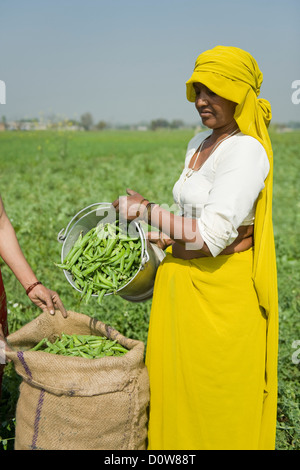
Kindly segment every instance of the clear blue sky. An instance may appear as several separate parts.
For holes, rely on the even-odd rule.
[[[210,0],[13,0],[0,0],[0,79],[6,82],[6,105],[0,104],[0,114],[10,119],[45,116],[52,114],[78,119],[83,112],[91,112],[95,121],[104,120],[114,123],[134,123],[160,118],[171,119],[181,119],[189,123],[196,123],[200,121],[193,105],[186,100],[185,83],[192,73],[196,57],[203,51],[219,44],[240,47],[250,52],[256,59],[264,75],[264,80],[260,96],[269,100],[273,110],[273,121],[300,120],[300,106],[292,103],[292,82],[300,79],[300,0]]]

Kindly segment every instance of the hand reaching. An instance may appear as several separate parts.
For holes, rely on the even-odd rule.
[[[65,319],[67,316],[67,312],[59,296],[56,292],[51,290],[47,288],[41,284],[37,284],[28,294],[29,299],[45,312],[47,312],[53,315],[56,309],[60,310],[60,311]]]

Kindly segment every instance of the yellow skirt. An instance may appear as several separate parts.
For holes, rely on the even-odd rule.
[[[262,421],[265,391],[266,320],[260,309],[252,278],[253,249],[241,253],[196,259],[187,261],[174,258],[170,251],[158,269],[154,291],[147,344],[146,359],[150,380],[150,409],[148,438],[148,450],[254,450],[259,449],[261,427],[268,433],[268,427]],[[274,428],[269,431],[274,434]]]

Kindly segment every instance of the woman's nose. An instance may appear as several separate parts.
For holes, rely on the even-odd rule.
[[[205,105],[209,104],[208,103],[207,95],[204,93],[202,92],[196,95],[195,103],[197,107]]]

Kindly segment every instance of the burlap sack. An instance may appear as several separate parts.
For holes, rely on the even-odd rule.
[[[16,425],[15,450],[97,450],[101,449],[124,450],[142,450],[146,448],[147,428],[147,417],[149,398],[149,384],[147,370],[143,360],[144,343],[124,337],[116,330],[101,322],[79,313],[69,311],[66,319],[57,311],[54,316],[44,313],[8,337],[8,341],[13,350],[6,355],[12,360],[18,374],[23,378],[16,413]],[[27,351],[45,337],[50,338],[63,332],[70,334],[98,334],[116,340],[130,351],[123,356],[89,359],[56,355],[37,351]]]

